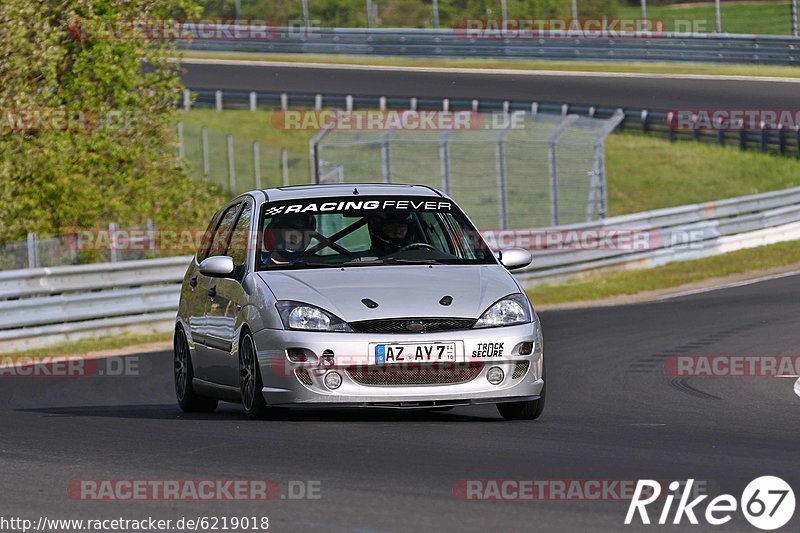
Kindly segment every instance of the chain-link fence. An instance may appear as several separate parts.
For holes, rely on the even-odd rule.
[[[25,241],[9,242],[0,245],[0,270],[9,270],[104,262],[118,262],[153,258],[159,256],[157,227],[150,220],[146,225],[122,228],[116,223],[109,224],[107,228],[81,230],[71,234],[41,239],[35,232],[29,232]]]
[[[584,222],[604,217],[607,213],[604,139],[624,117],[619,113],[606,120],[585,117],[521,113],[504,119],[505,127],[484,127],[477,129],[438,131],[344,131],[331,129],[318,134],[312,142],[311,168],[317,182],[372,182],[422,184],[439,188],[456,199],[480,229],[515,229]],[[498,124],[495,116],[483,115],[482,125]]]
[[[251,190],[305,183],[309,183],[309,173],[306,155],[291,152],[284,148],[243,139],[193,123],[179,123],[178,134],[180,155],[185,159],[189,173],[195,178],[216,185],[229,192],[232,196]]]

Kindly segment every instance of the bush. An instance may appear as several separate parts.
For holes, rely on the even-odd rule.
[[[188,178],[177,155],[175,128],[176,107],[181,87],[176,67],[166,61],[165,54],[172,49],[169,43],[138,39],[109,38],[90,21],[158,19],[174,16],[197,16],[192,5],[183,0],[85,0],[78,2],[51,0],[3,0],[0,4],[0,97],[0,195],[0,241],[23,239],[29,230],[44,236],[68,233],[77,228],[98,228],[115,221],[123,225],[138,225],[150,218],[161,228],[202,225],[219,199],[207,187]],[[39,122],[23,120],[26,115],[45,119]],[[55,117],[72,117],[65,122]],[[143,59],[150,67],[142,69]],[[114,125],[106,121],[115,117]]]

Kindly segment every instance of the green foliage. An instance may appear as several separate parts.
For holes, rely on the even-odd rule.
[[[164,55],[173,48],[168,42],[137,38],[116,38],[98,29],[96,21],[162,19],[174,16],[198,16],[189,2],[182,0],[2,0],[0,7],[0,111],[0,241],[23,239],[29,230],[44,236],[67,233],[75,229],[103,227],[113,220],[125,225],[141,224],[150,217],[161,228],[202,225],[217,200],[207,187],[188,178],[176,153],[175,105],[181,90],[177,69]],[[61,113],[74,118],[66,123],[52,119]],[[26,115],[46,118],[42,122],[20,120]]]

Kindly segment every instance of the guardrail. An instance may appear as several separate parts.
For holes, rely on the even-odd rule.
[[[800,124],[793,128],[765,128],[753,130],[742,129],[733,131],[703,129],[696,116],[691,127],[680,127],[674,113],[669,110],[609,107],[559,102],[519,101],[505,100],[398,97],[375,95],[359,95],[263,92],[259,91],[228,91],[200,89],[186,89],[183,99],[183,107],[189,110],[192,106],[213,107],[220,111],[224,109],[274,109],[287,110],[291,108],[312,109],[334,108],[349,111],[360,109],[418,109],[433,110],[438,109],[454,111],[467,110],[478,112],[509,112],[522,111],[531,113],[572,114],[603,119],[608,119],[621,109],[625,116],[616,131],[630,130],[664,138],[671,141],[688,140],[736,146],[741,150],[754,149],[763,152],[800,157]]]
[[[526,243],[534,252],[534,263],[517,276],[526,285],[558,281],[600,270],[646,268],[776,242],[800,239],[800,187],[780,191],[614,217],[595,222],[528,230],[483,231],[486,240],[502,248]],[[181,282],[190,258],[185,257],[0,272],[0,351],[33,348],[85,336],[130,331],[170,331],[174,324]],[[642,248],[621,245],[622,238],[645,236]],[[537,235],[544,237],[543,246],[530,245]],[[594,248],[596,242],[606,243]]]
[[[667,33],[650,36],[625,35],[609,37],[572,37],[562,32],[539,32],[495,38],[497,32],[477,36],[464,30],[441,29],[316,28],[307,32],[298,32],[296,28],[272,28],[265,39],[207,39],[199,38],[179,43],[182,48],[209,51],[277,53],[342,54],[387,56],[572,60],[623,61],[676,61],[746,63],[794,65],[800,63],[800,41],[797,37],[736,34],[681,34]]]

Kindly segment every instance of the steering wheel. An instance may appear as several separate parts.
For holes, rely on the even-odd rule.
[[[425,243],[411,243],[400,248],[398,251],[403,251],[417,249],[425,249],[433,251],[438,251],[436,248],[429,244]]]

